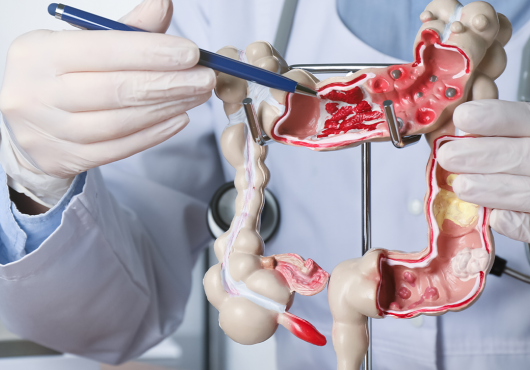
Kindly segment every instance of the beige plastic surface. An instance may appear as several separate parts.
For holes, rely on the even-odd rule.
[[[219,325],[230,338],[241,344],[255,344],[266,340],[273,335],[280,323],[296,335],[317,345],[323,345],[325,339],[308,323],[288,313],[296,292],[305,295],[313,295],[323,290],[330,276],[310,260],[305,261],[296,254],[285,254],[263,257],[264,243],[259,233],[261,212],[264,202],[264,190],[269,178],[269,172],[264,163],[268,148],[257,145],[247,134],[244,123],[237,123],[226,128],[221,137],[221,149],[228,162],[236,169],[235,186],[238,193],[235,203],[235,217],[229,230],[215,241],[215,253],[220,262],[211,268],[206,274],[203,282],[208,300],[219,310]],[[309,336],[300,335],[297,324],[309,330]],[[226,281],[233,278],[232,288]],[[301,279],[308,284],[297,284]],[[222,269],[228,265],[228,272]],[[223,286],[223,275],[226,282]]]

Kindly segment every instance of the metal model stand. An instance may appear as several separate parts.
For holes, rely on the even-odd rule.
[[[362,152],[361,158],[362,162],[362,254],[364,255],[367,251],[371,249],[371,143],[363,143],[361,148]],[[367,68],[384,68],[393,64],[368,64],[346,63],[344,64],[300,64],[288,66],[290,70],[295,69],[302,69],[313,74],[331,74],[335,73],[340,74],[355,72]],[[392,142],[395,147],[400,149],[417,143],[420,139],[422,135],[415,135],[406,137],[402,137],[400,133],[403,123],[401,119],[396,117],[392,100],[386,100],[383,104],[384,113],[389,127],[390,137]],[[268,145],[272,140],[266,136],[257,118],[251,99],[247,98],[243,102],[251,132],[256,142],[260,145]],[[371,318],[368,318],[368,323],[369,345],[362,368],[364,370],[372,370],[372,347],[371,343],[372,335]]]

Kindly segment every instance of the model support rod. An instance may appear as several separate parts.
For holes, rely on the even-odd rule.
[[[416,143],[421,139],[421,135],[414,135],[406,137],[401,137],[400,131],[403,126],[403,121],[399,118],[396,117],[394,108],[392,100],[385,100],[383,103],[384,112],[388,126],[389,131],[391,140],[394,146],[399,149],[412,145]]]
[[[371,143],[362,143],[362,214],[362,253],[363,255],[371,249]],[[372,370],[372,341],[371,318],[367,318],[367,325],[369,341],[368,344],[368,350],[366,354],[362,369],[365,370]]]
[[[313,74],[339,73],[343,73],[356,72],[363,69],[372,68],[381,68],[388,67],[394,64],[371,63],[373,64],[359,63],[340,63],[338,64],[300,64],[290,65],[288,69],[302,69]]]
[[[251,98],[245,98],[242,102],[248,123],[250,131],[254,141],[260,146],[264,146],[273,143],[273,141],[267,135],[264,131],[260,122],[258,118]]]

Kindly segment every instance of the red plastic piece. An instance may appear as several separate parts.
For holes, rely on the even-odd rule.
[[[359,87],[356,87],[347,91],[343,91],[333,90],[327,94],[321,96],[321,98],[327,100],[344,102],[350,104],[356,104],[360,103],[363,99],[363,93]]]
[[[297,337],[305,341],[317,346],[323,346],[327,344],[327,341],[324,335],[321,334],[312,324],[307,321],[296,316],[288,312],[285,312],[280,320],[280,324],[281,324],[288,330]]]

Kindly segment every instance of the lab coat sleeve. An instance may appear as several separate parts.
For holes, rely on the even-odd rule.
[[[175,331],[182,319],[191,284],[191,269],[200,250],[211,240],[206,227],[206,204],[214,190],[222,181],[222,172],[211,126],[208,106],[202,106],[197,113],[190,112],[192,125],[165,143],[132,157],[105,167],[88,171],[82,193],[73,197],[63,213],[60,226],[33,252],[12,263],[0,266],[0,319],[12,333],[59,351],[85,356],[102,362],[114,364],[136,357]]]
[[[1,208],[2,211],[13,215],[19,228],[25,233],[25,244],[20,252],[16,250],[17,245],[6,245],[2,243],[2,247],[8,249],[10,254],[21,255],[17,259],[0,260],[0,263],[4,264],[14,262],[37,249],[57,228],[61,224],[62,214],[73,197],[81,192],[84,186],[86,177],[85,171],[75,177],[67,191],[61,198],[58,203],[45,213],[37,215],[28,215],[19,211],[14,203],[9,201],[9,191],[7,186],[0,187],[0,196],[5,199],[2,202],[11,203],[10,207]],[[4,218],[10,217],[5,215]]]

